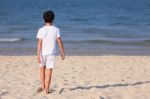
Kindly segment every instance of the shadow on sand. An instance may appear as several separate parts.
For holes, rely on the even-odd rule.
[[[77,90],[81,89],[82,90],[87,90],[92,88],[101,89],[109,88],[114,87],[120,87],[133,86],[140,85],[148,83],[150,83],[150,81],[144,81],[146,82],[142,82],[128,83],[124,83],[120,84],[122,83],[114,84],[110,84],[104,85],[98,86],[100,85],[92,86],[85,87],[83,86],[79,86],[72,88],[68,89],[71,91]]]

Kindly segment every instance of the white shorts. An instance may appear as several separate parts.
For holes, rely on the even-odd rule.
[[[54,68],[55,62],[55,55],[45,55],[41,56],[41,61],[40,66],[43,67],[45,66],[47,68]]]

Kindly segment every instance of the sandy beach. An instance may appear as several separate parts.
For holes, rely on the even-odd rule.
[[[67,56],[65,60],[61,61],[60,57],[57,56],[57,59],[55,67],[53,70],[52,80],[51,87],[52,93],[47,95],[43,92],[36,94],[36,91],[40,84],[38,78],[39,78],[38,71],[39,71],[37,62],[36,61],[36,56],[0,56],[0,99],[149,99],[150,97],[150,56],[129,56],[106,55],[102,56]]]

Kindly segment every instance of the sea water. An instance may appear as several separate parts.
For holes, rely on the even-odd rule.
[[[70,55],[92,55],[111,54],[144,55],[150,55],[150,0],[0,0],[0,55],[25,55],[36,54],[37,41],[36,37],[38,29],[44,25],[42,17],[42,13],[46,10],[52,9],[55,13],[55,19],[54,24],[60,28],[62,40],[64,41],[64,45],[66,53]]]

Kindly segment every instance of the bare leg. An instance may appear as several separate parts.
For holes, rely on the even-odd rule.
[[[52,70],[53,69],[46,69],[46,73],[45,86],[45,91],[48,95],[49,91],[49,87],[51,82]]]
[[[46,66],[40,68],[40,76],[41,84],[43,91],[45,88],[45,67]]]

